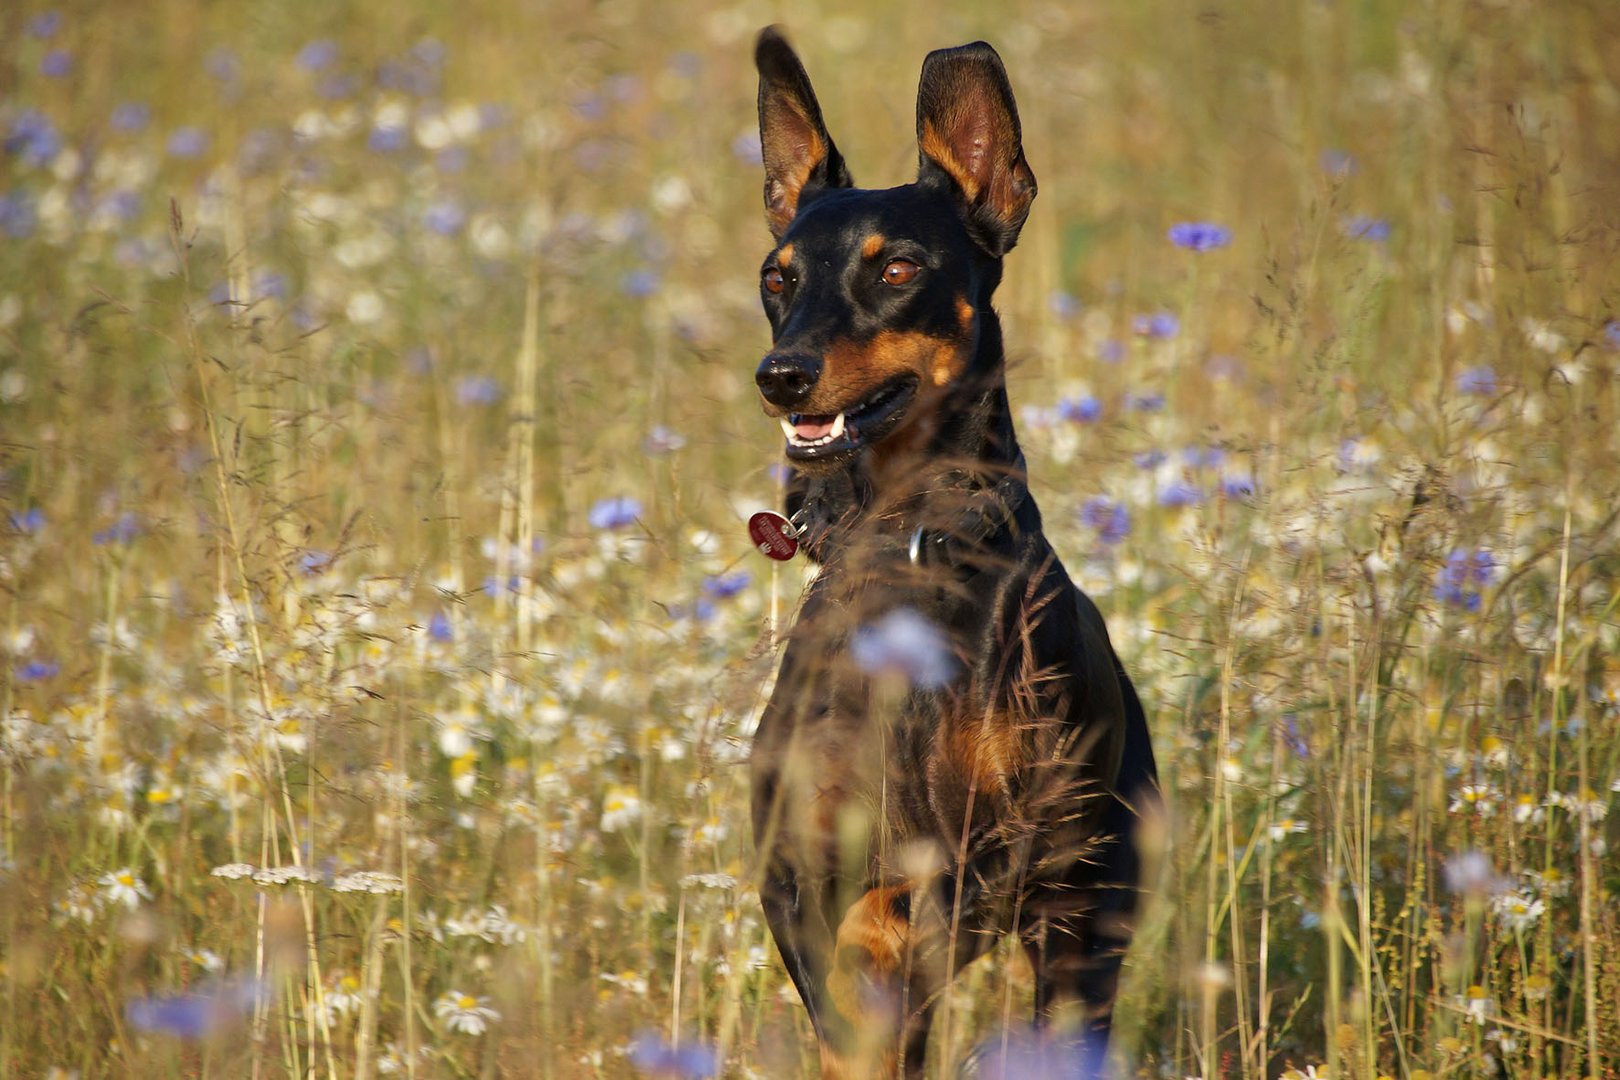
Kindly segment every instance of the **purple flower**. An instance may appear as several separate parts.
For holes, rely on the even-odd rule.
[[[1184,464],[1191,468],[1217,468],[1223,464],[1225,459],[1225,451],[1218,447],[1201,448],[1196,446],[1189,446],[1184,449],[1182,456]]]
[[[689,1042],[679,1046],[670,1045],[658,1033],[649,1030],[641,1033],[631,1045],[628,1056],[631,1063],[638,1071],[656,1076],[676,1077],[685,1080],[700,1080],[718,1075],[719,1061],[716,1049],[700,1042]]]
[[[734,157],[745,164],[759,166],[763,161],[763,154],[760,138],[757,133],[750,131],[739,135],[732,141],[731,151]]]
[[[646,268],[640,268],[624,275],[621,279],[620,288],[625,295],[635,298],[646,298],[656,292],[660,283],[660,276],[656,271]]]
[[[618,529],[634,524],[643,512],[642,504],[637,500],[628,496],[616,496],[597,501],[589,511],[588,520],[592,528],[610,530]]]
[[[1604,326],[1603,333],[1610,348],[1620,351],[1620,321],[1610,320]]]
[[[299,559],[299,564],[304,573],[312,575],[322,573],[330,568],[333,562],[333,557],[331,553],[312,549],[304,552]]]
[[[132,512],[125,511],[111,525],[94,533],[92,537],[93,544],[100,546],[111,544],[127,544],[142,532],[138,517]]]
[[[1455,387],[1458,393],[1485,396],[1495,394],[1497,390],[1496,374],[1490,365],[1480,365],[1464,369],[1455,376]]]
[[[713,576],[706,578],[702,587],[705,594],[715,599],[726,599],[736,596],[747,588],[752,583],[752,574],[745,569],[733,573]]]
[[[1347,152],[1339,149],[1327,149],[1321,152],[1319,160],[1323,170],[1331,175],[1338,177],[1346,176],[1356,171],[1357,166],[1354,157]]]
[[[71,71],[73,64],[71,53],[64,49],[53,49],[46,53],[40,64],[40,70],[43,75],[53,78],[65,77]]]
[[[1136,335],[1156,339],[1167,339],[1175,337],[1179,332],[1180,326],[1178,317],[1168,311],[1162,311],[1149,315],[1138,315],[1133,320],[1133,330]]]
[[[111,115],[110,124],[115,131],[128,134],[137,133],[145,129],[150,120],[151,111],[149,106],[141,102],[124,102],[117,106]]]
[[[338,45],[330,39],[317,39],[306,44],[297,54],[295,62],[301,69],[311,72],[319,72],[331,66],[338,59]]]
[[[1473,550],[1456,549],[1449,554],[1445,564],[1437,574],[1433,594],[1443,605],[1477,613],[1482,607],[1481,588],[1491,583],[1496,575],[1496,563],[1494,557],[1487,549],[1481,548]]]
[[[443,173],[452,174],[463,172],[466,168],[469,160],[469,154],[466,148],[462,146],[449,146],[435,153],[434,162],[435,168]]]
[[[1282,718],[1284,723],[1283,737],[1290,750],[1298,757],[1302,759],[1309,759],[1309,745],[1301,730],[1297,714],[1293,713],[1285,713]]]
[[[502,591],[502,583],[498,577],[491,575],[484,579],[481,588],[486,595],[493,598]],[[521,588],[521,579],[516,575],[510,575],[505,584],[504,591],[510,594],[517,594]]]
[[[384,153],[394,153],[404,149],[408,143],[408,131],[402,125],[374,126],[368,137],[368,147],[375,152]]]
[[[1133,454],[1132,460],[1135,465],[1142,469],[1153,469],[1164,463],[1167,459],[1167,455],[1162,450],[1152,449],[1154,450],[1143,451]]]
[[[450,643],[453,639],[453,631],[451,623],[447,616],[441,611],[436,611],[430,620],[428,628],[428,633],[431,640],[442,643]]]
[[[21,533],[33,535],[42,531],[46,523],[44,514],[39,508],[34,507],[22,512],[13,512],[9,514],[9,522],[15,530]]]
[[[361,87],[361,79],[353,74],[332,74],[321,79],[317,87],[317,92],[323,99],[336,101],[352,97]]]
[[[1169,508],[1195,507],[1202,504],[1204,497],[1203,489],[1184,481],[1176,481],[1159,492],[1158,501],[1160,505]]]
[[[992,1036],[973,1050],[972,1059],[975,1064],[973,1075],[986,1080],[1099,1080],[1108,1074],[1105,1068],[1106,1048],[1098,1039],[1084,1034],[1065,1036],[1048,1032],[1024,1029]]]
[[[19,192],[7,195],[0,195],[0,232],[14,239],[24,239],[32,234],[37,224],[37,215],[32,202],[26,193]]]
[[[1098,359],[1106,363],[1118,363],[1125,358],[1125,345],[1117,339],[1107,339],[1098,344],[1097,355]]]
[[[1233,499],[1253,497],[1256,493],[1256,485],[1253,477],[1246,473],[1229,473],[1222,476],[1221,481],[1222,492],[1228,498]]]
[[[1076,399],[1065,398],[1059,401],[1056,410],[1058,418],[1076,423],[1091,423],[1097,421],[1102,415],[1102,403],[1094,396],[1087,395]]]
[[[913,609],[902,607],[889,612],[876,622],[859,627],[850,639],[850,653],[857,667],[869,674],[899,674],[914,687],[925,690],[939,689],[948,684],[956,673],[957,663],[948,637],[940,628]]]
[[[62,17],[59,11],[53,9],[38,14],[29,20],[26,26],[26,31],[29,36],[38,39],[47,39],[55,35],[60,29],[62,25]]]
[[[1141,412],[1158,412],[1164,408],[1166,401],[1165,396],[1158,392],[1139,393],[1134,391],[1127,391],[1125,395],[1125,406],[1127,410]]]
[[[1388,241],[1392,228],[1387,220],[1363,215],[1358,215],[1345,220],[1343,227],[1344,233],[1348,238],[1373,242]]]
[[[664,425],[656,425],[646,436],[643,441],[643,450],[650,455],[662,455],[672,453],[683,448],[687,441],[684,436]]]
[[[20,156],[26,165],[35,166],[47,164],[56,157],[62,146],[61,137],[52,121],[41,112],[31,109],[24,109],[13,118],[11,129],[4,141],[4,150],[9,155]]]
[[[1196,252],[1205,252],[1228,246],[1231,241],[1231,231],[1224,227],[1210,222],[1183,222],[1172,226],[1168,231],[1168,238],[1176,246]]]
[[[282,274],[271,271],[258,271],[252,279],[251,292],[254,300],[263,299],[285,300],[288,294],[287,282]]]
[[[767,468],[767,473],[772,482],[779,485],[784,485],[792,478],[792,469],[782,462],[774,462]]]
[[[1496,873],[1489,856],[1477,850],[1469,850],[1445,860],[1443,874],[1447,887],[1451,892],[1475,896],[1503,893],[1512,887],[1512,881]]]
[[[457,201],[451,198],[445,198],[437,201],[428,207],[423,216],[423,223],[428,230],[442,236],[452,236],[459,232],[463,226],[466,218],[465,212]]]
[[[241,67],[240,61],[236,54],[228,48],[220,47],[209,52],[204,60],[204,68],[207,73],[221,83],[233,83],[239,78]]]
[[[254,979],[216,985],[194,993],[131,999],[126,1004],[125,1012],[130,1026],[140,1031],[169,1035],[188,1040],[196,1040],[221,1034],[235,1027],[257,1005],[269,999],[270,989]]]
[[[437,67],[443,64],[447,55],[447,47],[439,40],[430,36],[419,40],[409,49],[409,54],[412,59],[429,67]]]
[[[209,137],[204,131],[194,126],[184,126],[173,131],[167,141],[166,148],[170,156],[183,159],[194,159],[200,157],[207,151],[209,144]]]
[[[53,661],[31,660],[18,667],[16,671],[16,677],[19,682],[37,682],[53,678],[60,672],[60,665]]]
[[[1118,543],[1129,535],[1131,526],[1129,511],[1125,506],[1104,496],[1094,496],[1084,503],[1080,511],[1080,518],[1084,524],[1096,530],[1102,543],[1110,545]]]
[[[457,380],[455,391],[458,403],[469,406],[489,406],[499,403],[503,396],[503,390],[500,384],[495,378],[485,375],[466,375]]]
[[[1063,290],[1056,290],[1049,295],[1048,302],[1049,309],[1055,317],[1065,320],[1071,319],[1078,315],[1082,309],[1081,302],[1071,294]]]

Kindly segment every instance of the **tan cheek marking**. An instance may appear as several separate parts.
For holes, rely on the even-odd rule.
[[[870,1014],[872,1003],[862,1000],[861,983],[863,978],[899,992],[892,980],[902,966],[905,943],[910,929],[909,922],[895,911],[895,901],[910,890],[908,886],[888,886],[871,889],[850,907],[838,927],[834,949],[835,965],[825,981],[835,1009],[857,1025]],[[864,955],[854,959],[845,951],[853,949]]]
[[[943,387],[956,379],[962,369],[961,355],[958,350],[949,345],[942,345],[935,353],[932,364],[931,375],[935,387]]]
[[[964,295],[959,295],[956,300],[956,310],[961,331],[964,336],[968,335],[971,329],[975,310]]]
[[[814,397],[805,407],[805,411],[836,411],[897,375],[910,372],[941,387],[961,374],[964,364],[959,344],[948,339],[917,332],[883,331],[861,346],[845,342],[833,345],[825,354],[825,367]]]
[[[1013,722],[1005,715],[962,720],[952,731],[949,742],[951,755],[979,790],[999,790],[1004,788],[1008,777],[1022,767],[1024,752],[1019,734]]]
[[[876,258],[881,252],[887,240],[882,234],[875,233],[868,236],[863,243],[862,250],[863,256],[868,259]]]
[[[791,243],[785,245],[777,251],[776,262],[778,267],[785,270],[789,267],[794,253],[794,248]]]

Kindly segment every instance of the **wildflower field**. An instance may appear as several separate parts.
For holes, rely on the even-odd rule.
[[[252,5],[17,1],[0,18],[0,1077],[814,1076],[814,1041],[759,914],[747,814],[747,743],[806,570],[756,555],[742,521],[779,498],[781,432],[760,414],[751,375],[769,340],[757,293],[764,230],[751,48],[761,25],[786,22],[858,182],[881,187],[913,178],[915,75],[928,49],[987,38],[1007,60],[1040,193],[999,295],[1031,484],[1065,564],[1101,607],[1147,705],[1171,814],[1115,1022],[1119,1077],[1620,1077],[1620,577],[1620,8],[1603,0],[843,4],[535,0]],[[935,1076],[1029,1017],[1029,967],[1010,945],[972,967],[953,989]]]

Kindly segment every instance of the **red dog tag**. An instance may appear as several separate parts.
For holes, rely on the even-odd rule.
[[[797,530],[787,518],[780,514],[768,510],[756,512],[748,519],[748,532],[757,549],[772,560],[783,561],[792,559],[798,550]]]

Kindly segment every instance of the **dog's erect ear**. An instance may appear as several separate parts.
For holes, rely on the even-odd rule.
[[[1021,144],[1021,129],[1012,90],[999,55],[984,41],[930,53],[924,61],[919,88],[917,119],[921,178],[936,170],[954,186],[975,241],[997,258],[1013,248],[1037,190],[1035,178],[1025,159]]]
[[[780,240],[796,214],[803,195],[821,188],[854,186],[841,155],[825,129],[820,108],[803,65],[776,26],[763,29],[756,44],[755,61],[760,76],[758,106],[762,152],[765,174],[764,197],[768,224],[773,235]]]

